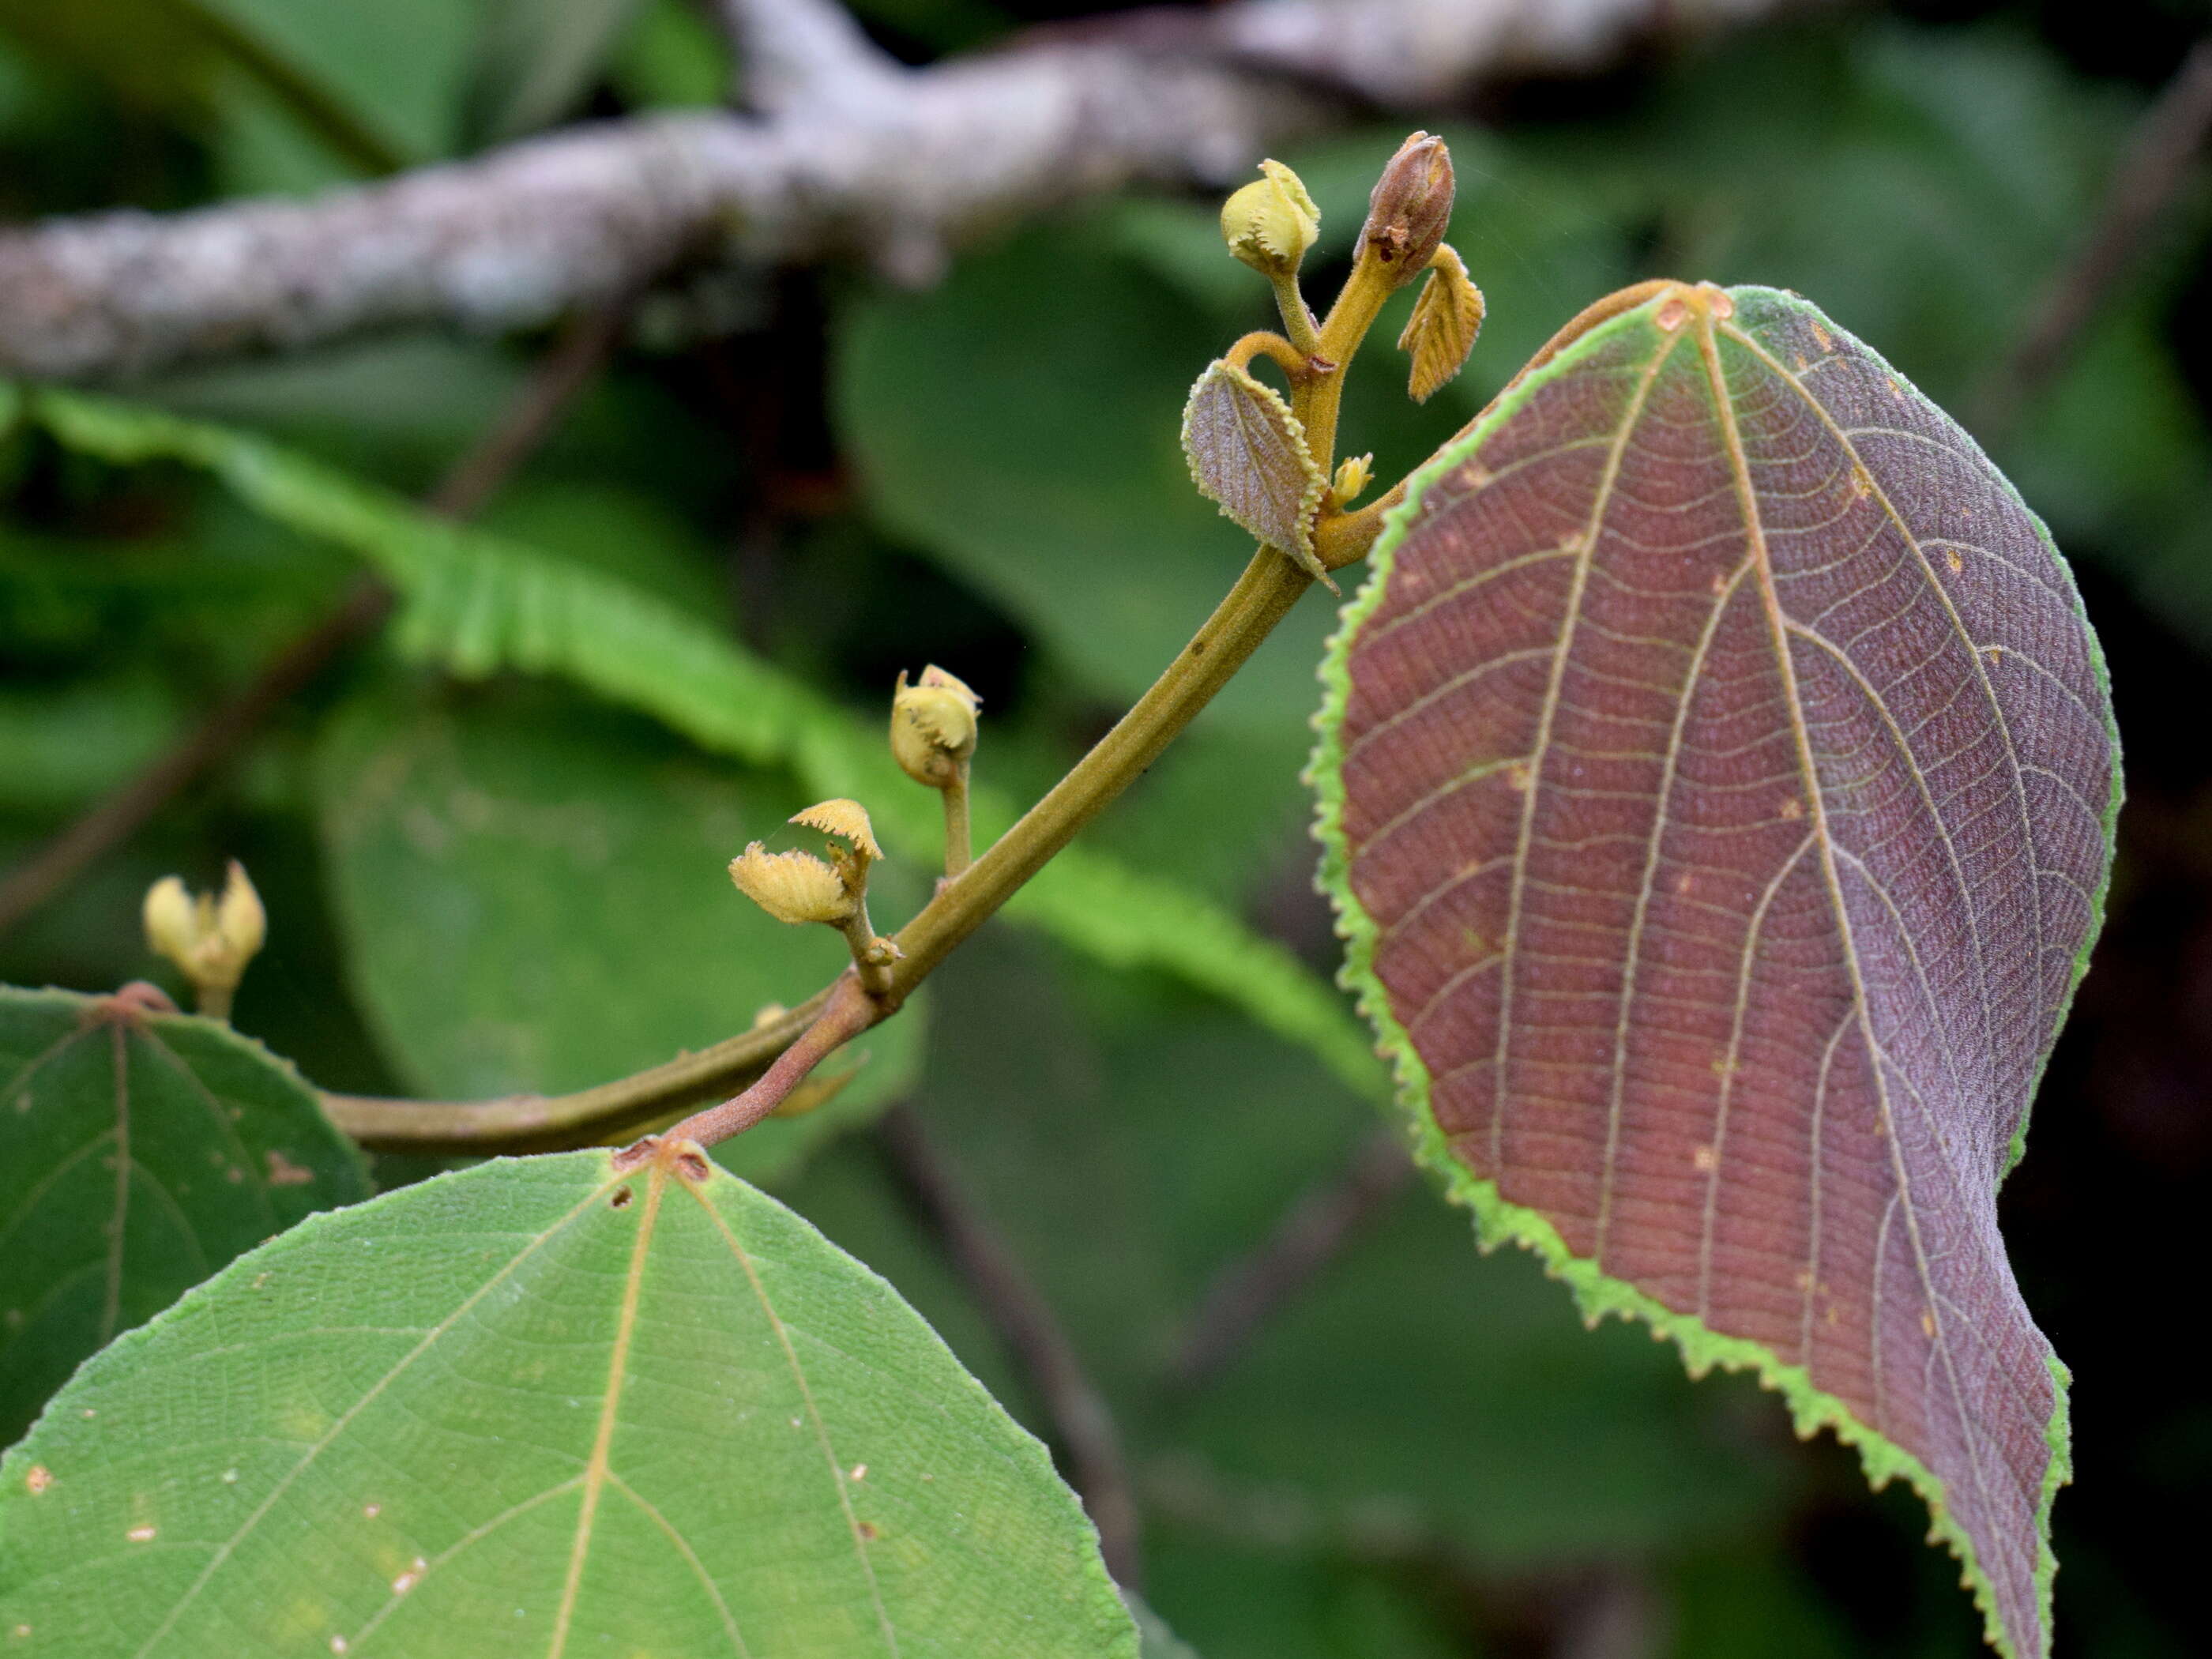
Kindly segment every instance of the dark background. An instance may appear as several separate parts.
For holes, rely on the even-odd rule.
[[[2212,1482],[2212,1392],[2185,1352],[2212,1137],[2212,202],[2200,164],[2049,374],[2006,378],[2036,304],[2082,246],[2139,118],[2207,22],[2183,0],[1824,8],[1722,36],[1649,44],[1601,75],[1506,85],[1420,118],[1452,139],[1462,185],[1453,238],[1491,299],[1492,324],[1462,383],[1417,412],[1400,397],[1389,315],[1348,403],[1344,445],[1393,479],[1466,418],[1560,321],[1609,288],[1656,274],[1797,288],[1972,422],[2069,551],[2112,665],[2129,781],[2109,922],[2002,1203],[2026,1298],[2075,1372],[2075,1485],[2057,1506],[2061,1650],[2133,1659],[2208,1650],[2197,1583]],[[1141,1484],[1151,1599],[1208,1659],[1520,1655],[1968,1655],[1978,1624],[1909,1493],[1867,1494],[1846,1453],[1791,1440],[1779,1406],[1738,1378],[1689,1382],[1671,1354],[1617,1323],[1589,1335],[1527,1261],[1475,1256],[1463,1218],[1407,1188],[1203,1389],[1163,1381],[1184,1314],[1299,1193],[1336,1176],[1375,1119],[1300,1053],[1164,979],[1109,972],[1001,923],[940,976],[912,1097],[969,1193],[1042,1287],[1117,1410]],[[1267,315],[1263,286],[1220,253],[1211,198],[1146,196],[1013,228],[967,252],[936,289],[902,293],[849,268],[685,280],[647,298],[608,373],[489,510],[488,523],[722,618],[746,646],[876,719],[895,671],[940,661],[985,695],[981,775],[1019,793],[1048,783],[1169,655],[1237,566],[1239,538],[1190,494],[1174,443],[1182,391],[1212,355]],[[787,777],[737,768],[555,684],[449,681],[378,647],[358,652],[124,848],[0,939],[5,980],[100,989],[154,970],[136,932],[138,895],[173,868],[203,885],[241,856],[270,901],[272,945],[240,996],[238,1021],[328,1087],[400,1091],[580,1087],[745,1023],[659,928],[592,890],[749,927],[718,864],[802,799]],[[461,152],[560,119],[714,100],[728,73],[718,40],[684,0],[626,6],[550,99],[514,94],[530,46],[473,0],[407,0],[389,61],[352,54],[315,4],[240,0],[310,90],[281,98],[240,58],[164,37],[155,0],[0,0],[0,216],[188,204],[361,177],[361,131],[403,163]],[[0,444],[0,866],[82,811],[332,601],[349,568],[175,468],[106,469],[21,433]],[[1323,611],[1313,599],[1249,677],[1094,833],[1098,844],[1234,908],[1327,971],[1334,962],[1297,785]],[[266,432],[371,478],[418,494],[488,425],[548,341],[417,335],[169,377],[129,395]],[[1049,1436],[1036,1399],[865,1132],[776,1182],[783,1197],[900,1285],[1009,1407]],[[1373,173],[1407,125],[1379,118],[1290,152],[1325,209],[1309,289],[1331,292]],[[916,63],[1091,6],[872,0],[858,9],[880,42]],[[482,796],[471,840],[431,853],[409,813],[455,808],[455,776]],[[376,790],[377,766],[434,751],[451,767],[436,800]],[[765,971],[794,999],[823,972],[812,956]]]

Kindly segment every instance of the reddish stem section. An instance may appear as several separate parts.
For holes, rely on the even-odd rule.
[[[708,1147],[749,1129],[776,1109],[823,1058],[884,1018],[884,1012],[868,994],[850,969],[836,982],[820,1016],[770,1066],[760,1079],[739,1094],[682,1121],[662,1135],[644,1137],[624,1150],[617,1161],[623,1167],[645,1160],[660,1144],[685,1139]]]

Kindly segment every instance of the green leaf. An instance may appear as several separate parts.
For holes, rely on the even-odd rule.
[[[319,814],[350,978],[385,1048],[413,1091],[447,1098],[578,1090],[708,1046],[744,1028],[764,1005],[797,1003],[834,976],[848,957],[831,929],[782,927],[733,890],[725,868],[735,852],[809,802],[787,775],[711,764],[653,726],[568,696],[411,696],[394,691],[356,699],[327,729],[317,769]],[[912,1083],[926,1027],[921,1018],[888,1021],[828,1069],[858,1072],[827,1105],[803,1115],[774,1118],[715,1150],[719,1159],[757,1182],[783,1176],[823,1139],[870,1116]]]
[[[429,160],[453,150],[459,137],[459,118],[469,57],[479,26],[478,6],[447,0],[382,0],[370,7],[344,0],[172,0],[200,17],[231,51],[286,92],[293,102],[333,133],[341,121],[386,153],[386,166]]]
[[[1334,586],[1313,550],[1312,524],[1329,482],[1309,453],[1304,430],[1280,395],[1224,361],[1217,360],[1195,381],[1185,407],[1181,438],[1199,492],[1218,503],[1223,514],[1262,542],[1273,545],[1334,591]]]
[[[14,1441],[79,1361],[264,1239],[320,1209],[366,1198],[368,1182],[356,1151],[325,1121],[312,1093],[290,1066],[224,1025],[198,1018],[154,1013],[120,1000],[0,987],[0,1442]]]
[[[28,412],[64,444],[124,465],[169,458],[206,468],[256,509],[305,534],[333,542],[366,559],[408,598],[398,633],[404,648],[468,676],[507,670],[562,676],[611,702],[653,715],[708,749],[759,765],[789,767],[812,796],[863,799],[886,844],[927,862],[941,843],[939,803],[895,767],[878,720],[861,720],[653,592],[494,536],[431,519],[397,498],[252,435],[184,420],[106,398],[41,387],[28,392]],[[1158,967],[1249,1011],[1263,1025],[1310,1047],[1338,1076],[1379,1096],[1382,1073],[1340,997],[1283,946],[1258,936],[1206,898],[1077,847],[1062,853],[1006,908],[1112,965]],[[1000,834],[1015,817],[1011,802],[979,788],[971,805],[980,840]]]
[[[640,9],[640,0],[489,0],[465,99],[465,132],[472,146],[503,142],[551,124],[570,114],[586,94],[611,49]]]
[[[1692,1366],[1749,1370],[1786,1396],[1801,1432],[1833,1427],[1878,1483],[1904,1474],[1963,1564],[1994,1645],[2027,1659],[2049,1648],[2050,1503],[2069,1473],[2064,1371],[2020,1297],[1996,1226],[1996,1186],[2022,1149],[2028,1104],[2100,925],[2121,785],[2105,665],[2066,568],[2039,522],[1970,438],[1877,356],[1801,300],[1770,289],[1668,286],[1573,338],[1425,470],[1376,550],[1373,574],[1332,648],[1316,766],[1330,884],[1365,1007],[1395,1056],[1428,1159],[1474,1210],[1484,1240],[1526,1243],[1572,1285],[1588,1313],[1639,1317],[1680,1343]]]
[[[261,1249],[87,1367],[0,1469],[0,1630],[27,1626],[38,1649],[82,1659],[158,1652],[173,1659],[231,1659],[243,1650],[428,1659],[645,1650],[678,1659],[738,1654],[1135,1659],[1138,1638],[1097,1559],[1094,1534],[1039,1445],[1009,1421],[890,1288],[780,1205],[689,1152],[622,1174],[605,1151],[490,1163],[309,1222]]]

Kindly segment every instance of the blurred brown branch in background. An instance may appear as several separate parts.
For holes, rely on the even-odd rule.
[[[1974,424],[1985,439],[2002,431],[2062,366],[2083,331],[2129,270],[2191,175],[2192,166],[2212,135],[2212,36],[2199,40],[2158,98],[2143,114],[2108,186],[2106,208],[2072,260],[2054,273],[2014,350],[1976,393]]]
[[[1141,1521],[1118,1429],[1103,1395],[1089,1377],[1073,1344],[1054,1314],[997,1230],[967,1196],[914,1108],[900,1103],[886,1112],[878,1124],[876,1139],[890,1167],[1043,1406],[1067,1462],[1066,1473],[1097,1530],[1102,1557],[1115,1582],[1129,1589],[1141,1589]]]
[[[980,228],[1144,180],[1218,185],[1286,138],[1346,118],[1364,105],[1419,109],[1493,76],[1589,68],[1640,33],[1717,24],[1777,11],[1785,0],[1237,0],[1211,8],[1159,9],[1034,33],[997,52],[909,70],[878,52],[831,0],[721,0],[749,69],[745,114],[666,114],[568,129],[461,161],[301,201],[245,201],[164,216],[131,210],[63,219],[0,235],[0,371],[68,380],[115,376],[245,351],[301,348],[375,329],[441,323],[489,331],[536,325],[690,258],[759,264],[857,256],[902,281],[927,281],[951,244]]]

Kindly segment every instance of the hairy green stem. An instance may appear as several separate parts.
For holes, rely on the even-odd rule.
[[[941,790],[945,817],[944,872],[948,879],[963,874],[973,862],[969,794],[969,762],[962,759],[957,763],[954,776]]]

